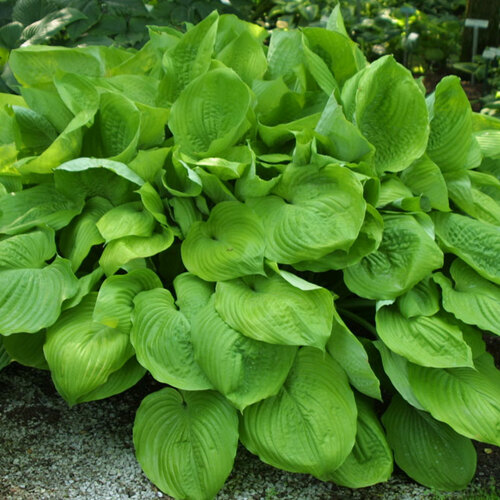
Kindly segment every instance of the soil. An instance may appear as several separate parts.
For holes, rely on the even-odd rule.
[[[461,84],[471,104],[473,111],[478,112],[481,110],[482,105],[479,99],[486,94],[486,89],[483,83],[480,82],[473,84],[469,81],[461,77]],[[434,91],[436,86],[441,80],[441,79],[450,74],[446,72],[437,72],[435,73],[429,73],[424,75],[423,83],[428,94]]]
[[[82,404],[70,409],[54,389],[49,373],[27,368],[13,363],[0,372],[0,500],[105,500],[170,498],[158,490],[144,475],[135,458],[131,436],[135,411],[145,395],[159,388],[159,384],[147,376],[134,387],[122,394],[105,400]],[[373,499],[396,500],[447,498],[492,500],[499,497],[500,469],[500,448],[477,443],[478,466],[475,478],[465,491],[451,494],[437,493],[414,482],[397,469],[390,481],[360,490],[342,488],[330,483],[324,483],[308,475],[288,473],[268,466],[242,448],[238,451],[234,469],[217,498],[221,500],[268,500],[273,499],[302,500]]]

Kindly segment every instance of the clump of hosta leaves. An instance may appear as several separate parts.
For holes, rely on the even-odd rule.
[[[56,388],[70,405],[111,396],[132,387],[147,371],[166,387],[146,397],[138,410],[133,433],[137,457],[146,474],[160,489],[177,498],[210,499],[222,487],[233,466],[238,441],[268,464],[358,489],[390,478],[394,460],[409,476],[427,486],[445,490],[463,489],[474,475],[477,458],[470,439],[500,445],[500,375],[485,348],[484,336],[500,335],[500,121],[473,113],[457,77],[445,77],[428,98],[419,82],[389,55],[369,64],[347,35],[337,8],[325,28],[273,32],[215,12],[183,34],[168,27],[150,27],[150,40],[139,52],[110,47],[65,48],[34,46],[13,51],[8,64],[19,85],[20,95],[0,95],[0,329],[2,365],[12,360],[50,371]]]

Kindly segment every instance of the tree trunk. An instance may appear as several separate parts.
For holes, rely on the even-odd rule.
[[[486,46],[496,47],[500,45],[500,34],[499,30],[500,14],[500,0],[467,0],[467,4],[465,18],[481,19],[490,21],[487,29],[479,29],[478,55],[481,54]],[[470,61],[472,56],[473,28],[468,28],[464,27],[462,42],[461,61]]]

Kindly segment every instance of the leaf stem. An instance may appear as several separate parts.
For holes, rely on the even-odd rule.
[[[372,333],[372,334],[376,336],[377,334],[376,329],[371,323],[349,310],[341,308],[337,308],[337,311],[341,314],[362,326],[368,331]]]

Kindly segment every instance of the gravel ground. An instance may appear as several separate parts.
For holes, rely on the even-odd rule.
[[[0,372],[0,500],[60,500],[65,499],[86,500],[90,499],[105,500],[171,498],[156,489],[143,474],[135,459],[131,432],[135,411],[144,396],[159,386],[148,376],[126,393],[106,400],[79,405],[70,409],[54,390],[49,374],[12,364]],[[465,491],[451,495],[435,494],[430,490],[416,484],[397,471],[389,482],[360,490],[352,490],[321,482],[308,475],[286,473],[266,465],[243,449],[239,450],[233,472],[217,498],[227,500],[264,500],[279,499],[298,500],[370,499],[399,500],[428,498],[489,499],[500,498],[493,490],[500,491],[493,484],[500,484],[500,449],[478,444],[479,465],[474,481]]]

